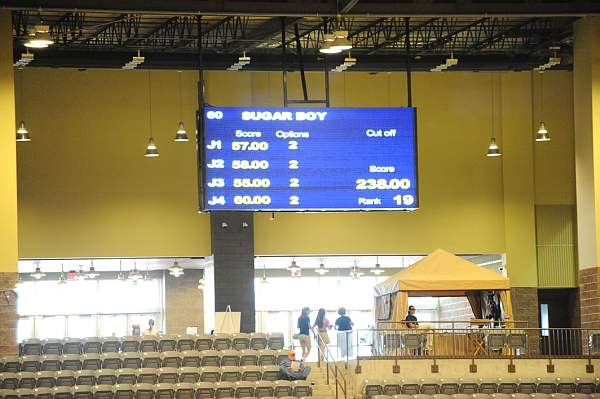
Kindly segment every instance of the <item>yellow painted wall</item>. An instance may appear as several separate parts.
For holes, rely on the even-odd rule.
[[[177,72],[152,72],[154,133],[162,157],[152,160],[142,157],[148,134],[147,72],[32,69],[26,71],[24,106],[34,141],[19,150],[20,257],[202,255],[210,254],[208,216],[197,214],[196,165],[193,145],[170,142],[178,121]],[[514,253],[516,267],[510,268],[508,274],[523,286],[535,286],[535,231],[532,214],[536,201],[572,201],[574,181],[568,146],[545,142],[556,153],[547,153],[534,147],[530,105],[531,77],[529,72],[501,74],[504,110],[501,124],[497,105],[496,128],[515,129],[510,147],[537,164],[530,167],[525,184],[518,183],[510,196],[505,192],[507,179],[503,174],[510,169],[514,179],[519,179],[520,157],[485,158],[491,127],[491,90],[489,73],[447,73],[415,73],[413,77],[414,104],[418,109],[419,172],[421,209],[411,213],[374,212],[370,213],[278,214],[275,221],[268,221],[265,213],[255,215],[255,248],[257,254],[426,253],[438,247],[459,253],[509,253]],[[212,105],[282,105],[281,73],[207,72],[207,101]],[[405,74],[344,73],[331,76],[332,106],[405,106]],[[548,86],[556,84],[563,91],[570,86],[570,72],[552,72],[553,84],[546,80],[545,110],[554,110],[548,126],[572,126],[572,112],[561,112],[564,98],[551,95]],[[191,132],[196,98],[196,73],[183,73],[185,122]],[[528,239],[513,238],[514,246],[507,246],[506,224],[521,214],[505,212],[512,207],[527,209],[527,230],[514,230]],[[554,176],[538,173],[538,160],[558,159],[562,185],[554,194],[550,189]],[[309,93],[312,99],[323,97],[322,74],[309,74]],[[290,74],[290,97],[300,98],[302,92],[297,74]],[[555,135],[569,134],[566,127]],[[498,141],[502,147],[503,139],[497,132]]]
[[[12,32],[10,11],[0,10],[0,272],[16,272],[18,255],[17,238],[17,191],[16,170],[15,115],[15,111],[12,57]]]
[[[20,257],[155,256],[185,256],[210,254],[209,216],[197,213],[197,175],[194,143],[172,143],[180,116],[178,90],[178,75],[176,71],[151,73],[153,122],[154,137],[159,147],[160,158],[152,159],[143,157],[149,134],[148,71],[87,71],[29,68],[24,73],[23,113],[28,123],[32,141],[18,148],[18,161],[20,246]],[[191,137],[195,130],[196,89],[197,73],[187,72],[182,75],[184,121]]]

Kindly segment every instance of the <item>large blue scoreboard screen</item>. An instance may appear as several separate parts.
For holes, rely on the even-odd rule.
[[[204,198],[200,209],[206,211],[349,211],[372,210],[413,210],[418,208],[416,125],[415,108],[268,108],[246,107],[205,107],[204,112],[204,136],[200,143],[203,147],[201,159]]]

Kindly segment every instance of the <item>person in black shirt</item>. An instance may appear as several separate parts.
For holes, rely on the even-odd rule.
[[[350,317],[346,316],[346,310],[344,307],[340,307],[338,310],[339,317],[335,320],[335,329],[338,330],[337,344],[340,351],[342,357],[352,356],[352,333],[353,323]]]
[[[298,335],[298,339],[302,349],[302,360],[305,360],[310,352],[311,348],[310,329],[310,317],[309,319],[310,310],[308,307],[304,307],[299,318],[298,317],[297,326],[299,331]]]
[[[418,328],[417,316],[416,318],[415,313],[416,310],[414,306],[410,305],[408,311],[408,313],[405,319],[407,328]]]

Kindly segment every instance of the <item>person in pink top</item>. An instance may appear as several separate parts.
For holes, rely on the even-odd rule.
[[[313,326],[313,330],[316,329],[315,333],[315,337],[317,337],[317,332],[320,339],[318,339],[319,351],[319,355],[321,360],[323,360],[325,355],[326,347],[330,342],[328,332],[332,327],[329,320],[325,316],[326,312],[324,308],[320,308],[316,317],[315,322]]]

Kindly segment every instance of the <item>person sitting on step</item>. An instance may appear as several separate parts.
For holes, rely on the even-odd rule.
[[[283,360],[280,364],[280,371],[283,379],[290,380],[306,380],[312,368],[304,365],[304,361],[296,361],[295,355],[295,351],[288,351],[288,358]]]

